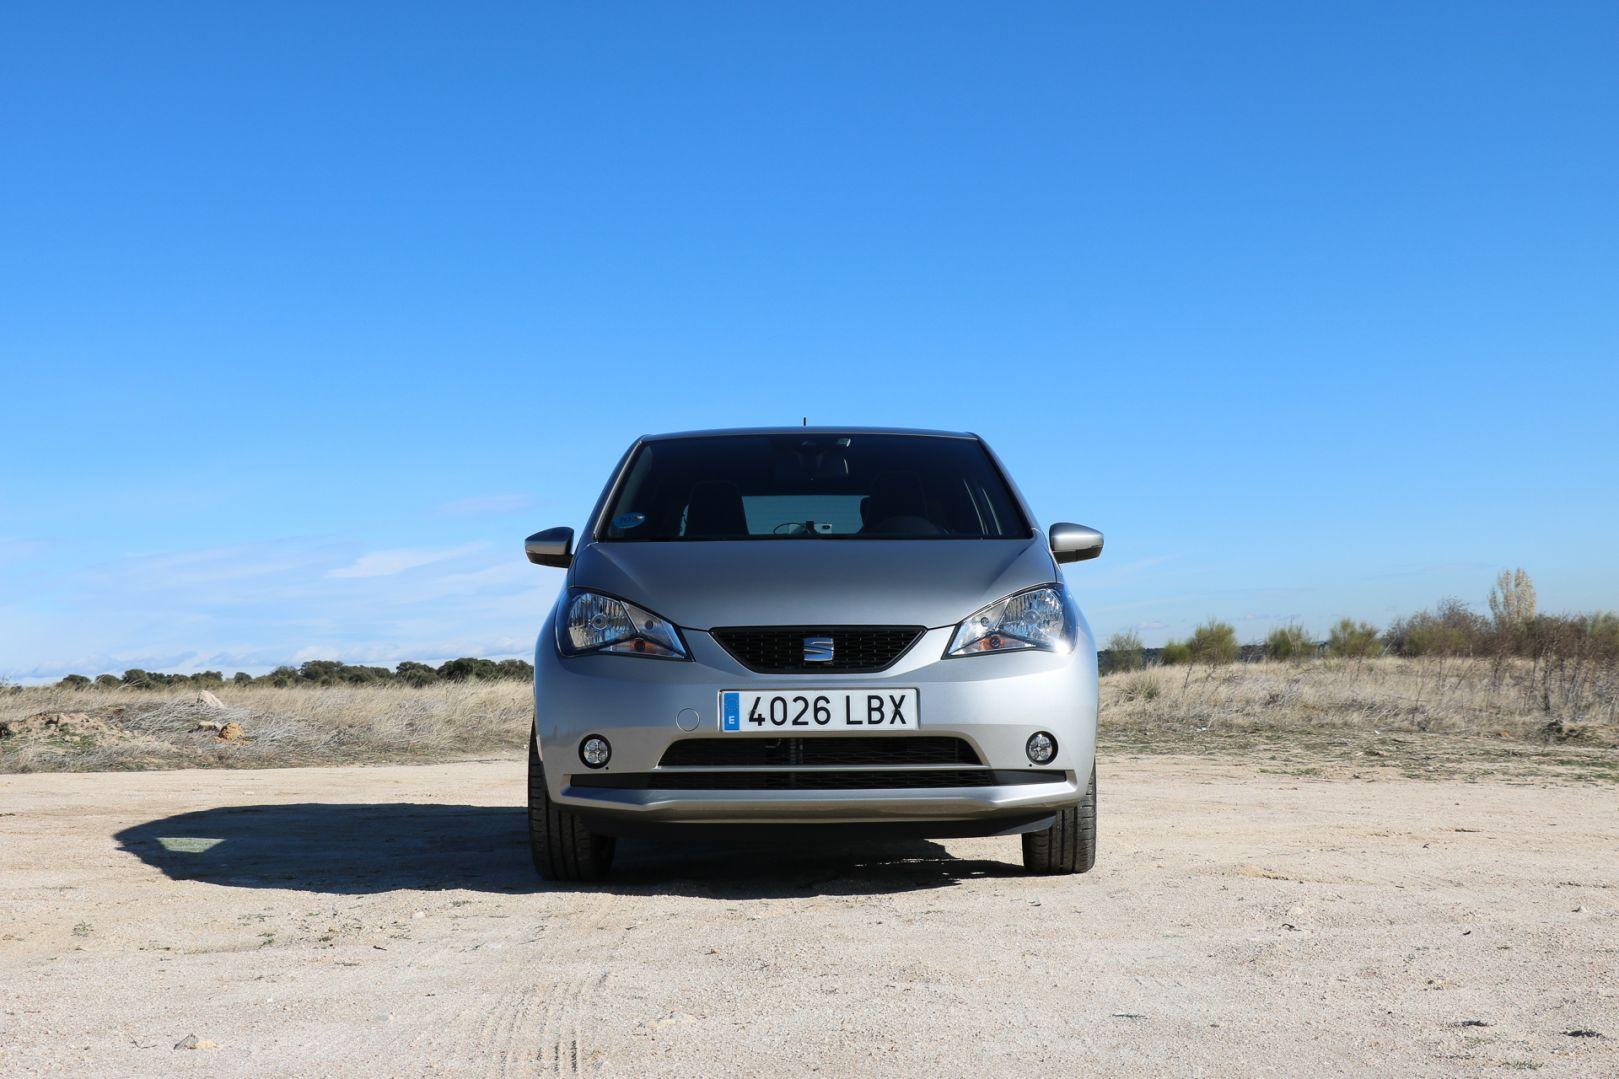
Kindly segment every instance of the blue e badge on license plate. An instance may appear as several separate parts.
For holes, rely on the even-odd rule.
[[[736,692],[725,692],[722,696],[722,731],[740,731],[740,694]]]

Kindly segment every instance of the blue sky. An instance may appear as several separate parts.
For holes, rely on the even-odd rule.
[[[1619,397],[1619,8],[1612,4],[1077,5],[1073,4],[286,5],[8,5],[0,20],[0,672],[21,680],[142,667],[250,669],[319,656],[373,662],[524,653],[561,577],[521,561],[520,537],[544,525],[581,523],[618,452],[642,431],[797,421],[973,429],[996,445],[1043,520],[1078,520],[1105,529],[1107,554],[1068,573],[1099,633],[1136,625],[1151,644],[1218,614],[1250,638],[1291,617],[1318,631],[1344,614],[1379,622],[1452,593],[1479,603],[1500,567],[1528,567],[1548,608],[1619,607],[1616,411]]]

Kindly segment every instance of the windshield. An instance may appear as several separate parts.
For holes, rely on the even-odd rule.
[[[1028,537],[1029,529],[1008,486],[983,446],[974,439],[910,435],[810,434],[713,436],[648,441],[640,446],[602,520],[598,536],[609,541],[744,540],[753,539],[992,539]]]

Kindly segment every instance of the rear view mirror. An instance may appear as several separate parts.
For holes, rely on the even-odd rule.
[[[1052,525],[1049,531],[1049,543],[1053,556],[1058,563],[1074,562],[1095,558],[1102,553],[1104,538],[1101,532],[1085,526],[1071,523],[1058,523]]]
[[[525,541],[525,553],[529,561],[539,565],[566,568],[572,563],[573,529],[564,526],[547,529],[529,536]]]

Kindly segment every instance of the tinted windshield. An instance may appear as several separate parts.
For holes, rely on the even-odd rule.
[[[973,439],[902,435],[808,434],[716,436],[649,441],[638,449],[612,502],[605,508],[600,537],[610,541],[774,539],[984,539],[1026,537],[1031,533],[1003,477],[981,444]]]

